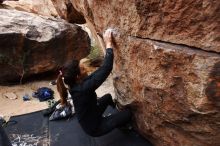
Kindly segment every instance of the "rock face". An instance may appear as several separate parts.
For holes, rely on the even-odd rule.
[[[4,4],[21,11],[25,11],[27,12],[34,13],[45,16],[52,16],[57,17],[59,16],[54,6],[53,7],[53,3],[49,0],[20,0],[18,1],[5,1]]]
[[[178,44],[184,44],[189,46],[193,46],[199,48],[213,51],[220,52],[220,41],[219,37],[220,31],[220,27],[219,23],[220,19],[220,1],[215,1],[201,0],[197,1],[191,0],[178,0],[174,1],[164,0],[165,1],[157,0],[150,0],[146,1],[140,0],[126,0],[128,1],[114,0],[110,1],[106,0],[92,0],[71,0],[75,6],[77,10],[83,13],[87,20],[93,24],[96,31],[101,32],[107,27],[114,27],[124,32],[128,35],[135,36],[143,38],[148,38],[157,40],[161,40]]]
[[[127,1],[115,0],[110,1],[104,0],[71,0],[75,8],[83,14],[87,22],[94,34],[98,32],[103,32],[106,28],[111,27],[116,28],[117,33],[115,37],[116,46],[114,50],[115,54],[114,78],[114,83],[117,98],[122,105],[128,104],[132,107],[138,129],[144,136],[151,140],[154,145],[159,146],[216,146],[220,145],[220,125],[220,53],[220,41],[219,37],[220,31],[220,1],[212,1],[202,0],[198,1],[190,0],[163,1],[157,0],[150,0],[146,1],[136,0],[125,0]]]
[[[8,10],[0,9],[0,19],[5,21],[0,21],[0,69],[1,67],[0,83],[6,83],[19,80],[22,76],[26,77],[35,74],[37,74],[58,69],[65,62],[74,58],[76,59],[80,59],[88,55],[90,48],[90,40],[86,32],[82,30],[79,26],[67,23],[60,19],[55,19],[37,16],[33,14],[28,13],[14,10]]]
[[[219,104],[220,90],[219,86],[220,80],[220,55],[216,53],[210,53],[192,48],[179,45],[175,45],[167,43],[163,43],[146,39],[142,39],[133,37],[129,37],[117,42],[119,45],[115,52],[116,56],[114,73],[115,77],[114,84],[116,90],[116,94],[120,103],[124,105],[128,104],[132,107],[138,128],[142,134],[151,139],[152,142],[157,146],[217,146],[220,144],[220,134],[216,131],[220,130],[219,124],[220,120],[220,108]]]
[[[61,0],[63,1],[57,0],[51,0],[55,7],[60,17],[66,20],[71,23],[83,24],[87,22],[86,21],[81,13],[80,13],[75,9],[70,1],[71,0]]]
[[[85,20],[83,16],[77,11],[75,9],[72,4],[69,0],[61,0],[63,1],[57,0],[20,0],[18,1],[7,1],[3,3],[7,5],[8,5],[18,10],[34,13],[42,15],[47,16],[59,17],[66,20],[71,23],[84,24],[85,22]]]

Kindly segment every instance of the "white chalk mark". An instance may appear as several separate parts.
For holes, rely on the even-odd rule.
[[[9,137],[12,137],[10,138],[11,140],[12,146],[39,146],[40,142],[44,141],[42,140],[46,138],[45,136],[36,136],[33,134],[22,134],[24,135],[18,134],[13,134]]]

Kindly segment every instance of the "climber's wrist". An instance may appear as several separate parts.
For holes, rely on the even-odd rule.
[[[113,48],[113,46],[111,42],[107,43],[106,44],[106,49],[109,48]]]

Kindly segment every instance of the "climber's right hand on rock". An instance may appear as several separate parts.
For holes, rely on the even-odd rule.
[[[105,47],[108,48],[113,48],[113,44],[112,35],[112,29],[107,29],[104,33],[103,38],[105,43]]]

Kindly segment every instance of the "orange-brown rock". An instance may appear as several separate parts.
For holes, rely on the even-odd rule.
[[[21,11],[24,11],[34,13],[45,16],[48,16],[59,17],[59,16],[52,2],[50,1],[52,0],[20,0],[18,1],[5,1],[4,4]]]
[[[60,17],[66,20],[71,23],[83,24],[86,23],[86,22],[82,14],[77,11],[76,10],[73,6],[71,2],[69,1],[71,0],[61,0],[63,1],[57,0],[51,0],[55,7]]]
[[[71,1],[78,11],[79,11],[85,15],[87,22],[92,23],[95,28],[96,32],[101,32],[108,27],[112,27],[117,28],[121,31],[125,32],[127,36],[128,35],[135,36],[143,38],[148,38],[158,40],[162,40],[168,42],[187,45],[196,47],[201,49],[213,51],[220,52],[220,41],[219,37],[220,31],[220,1],[216,0],[212,1],[206,0],[201,0],[197,1],[193,0],[177,0],[173,1],[167,0],[150,0],[146,1],[142,0],[128,0],[124,1],[120,0],[110,0],[112,1],[104,0],[71,0]]]
[[[34,13],[46,16],[59,17],[66,20],[71,23],[84,24],[85,22],[85,20],[82,14],[81,14],[77,11],[75,9],[72,4],[69,0],[28,0],[21,0],[17,1],[5,1],[4,4],[9,6],[18,10]]]
[[[116,41],[114,75],[115,76],[114,83],[117,98],[122,105],[128,104],[132,107],[138,129],[144,136],[151,140],[154,145],[159,146],[220,146],[220,125],[220,73],[220,41],[219,37],[220,31],[220,1],[214,1],[202,0],[198,1],[190,0],[163,1],[159,0],[150,0],[146,1],[140,0],[128,0],[124,1],[118,0],[71,0],[75,8],[83,14],[87,22],[94,34],[102,32],[109,27],[115,28],[117,32],[115,40]]]
[[[137,126],[140,132],[146,137],[150,139],[155,146],[216,146],[220,145],[220,135],[218,131],[220,131],[219,122],[220,124],[220,103],[219,99],[220,95],[220,55],[216,53],[211,53],[193,48],[177,45],[133,37],[123,37],[120,39],[116,38],[118,46],[115,50],[114,84],[117,98],[122,105],[130,104],[131,108],[133,111]]]
[[[0,9],[0,19],[5,20],[0,22],[0,66],[1,70],[0,79],[0,83],[6,83],[19,80],[23,76],[25,77],[58,69],[65,62],[74,58],[79,59],[83,58],[88,55],[90,48],[90,40],[87,33],[80,28],[79,26],[68,23],[63,20],[37,16],[37,15],[25,12],[14,10]]]

